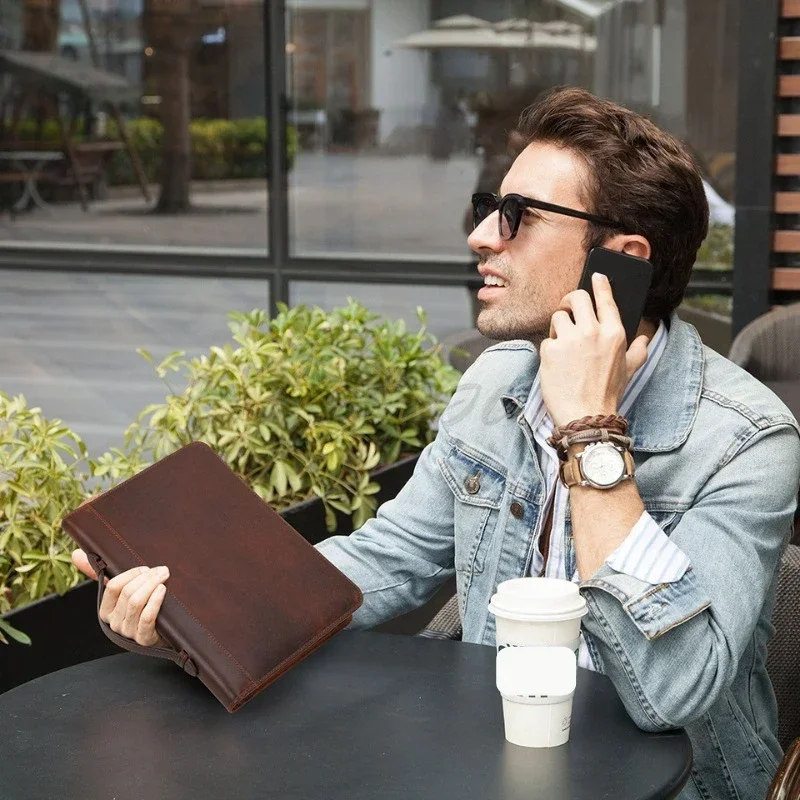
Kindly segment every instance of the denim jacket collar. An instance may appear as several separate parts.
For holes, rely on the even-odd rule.
[[[681,321],[674,312],[670,318],[666,348],[653,374],[632,407],[628,417],[635,450],[645,452],[667,452],[678,448],[687,440],[698,409],[702,387],[705,361],[702,343],[693,326]],[[532,357],[526,368],[515,376],[501,399],[507,415],[522,413],[539,366],[539,356],[532,344],[528,344]],[[513,346],[518,347],[521,343],[516,341]]]

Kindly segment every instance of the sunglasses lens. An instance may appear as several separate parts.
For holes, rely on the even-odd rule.
[[[495,199],[490,196],[482,196],[473,199],[473,216],[474,228],[479,225],[491,214],[497,209],[497,204]]]
[[[519,217],[521,210],[518,202],[511,198],[506,198],[502,205],[500,225],[500,229],[502,238],[507,240],[512,238],[518,226]]]

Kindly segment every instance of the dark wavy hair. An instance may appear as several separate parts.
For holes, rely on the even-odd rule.
[[[589,178],[583,199],[590,212],[619,222],[626,233],[637,233],[649,241],[654,272],[643,316],[653,320],[667,317],[682,301],[698,251],[708,232],[709,212],[707,199],[698,166],[686,145],[639,114],[577,88],[557,88],[546,93],[522,113],[518,127],[526,144],[545,142],[559,145],[577,154],[587,165]],[[587,249],[601,245],[619,231],[591,223],[587,235]]]

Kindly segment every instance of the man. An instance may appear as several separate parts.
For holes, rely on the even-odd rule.
[[[779,759],[775,702],[765,665],[778,562],[790,532],[800,477],[800,445],[796,420],[764,386],[702,345],[694,329],[675,317],[698,249],[707,232],[708,208],[697,168],[683,145],[638,115],[574,88],[546,95],[522,117],[520,128],[528,143],[502,181],[501,198],[479,198],[470,242],[485,280],[478,326],[487,337],[506,341],[487,350],[465,374],[409,484],[357,533],[324,541],[318,549],[363,589],[364,601],[352,624],[368,628],[424,603],[455,572],[465,640],[494,645],[495,627],[486,605],[499,582],[516,576],[541,574],[576,581],[588,604],[579,656],[580,665],[608,674],[634,723],[649,732],[685,726],[693,742],[694,766],[682,799],[762,800]],[[559,459],[549,441],[552,428],[597,415],[626,417],[636,468],[631,479],[619,474],[609,489],[558,478]],[[638,336],[628,349],[608,283],[595,277],[596,312],[587,293],[575,291],[589,248],[598,245],[651,260],[654,274]],[[117,631],[150,645],[156,638],[154,624],[165,574],[148,571],[121,575],[110,583],[103,613]],[[572,444],[564,454],[572,463],[587,444]],[[75,562],[88,569],[80,552]]]

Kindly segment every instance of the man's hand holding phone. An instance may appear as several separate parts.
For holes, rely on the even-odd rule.
[[[648,339],[646,335],[637,336],[628,348],[626,335],[608,278],[596,272],[591,277],[597,312],[589,295],[584,289],[572,292],[563,299],[561,307],[552,317],[550,335],[542,344],[540,350],[541,363],[539,372],[544,401],[555,424],[560,426],[585,416],[617,413],[624,390],[634,374],[646,362]]]

